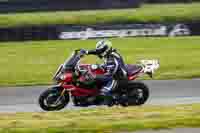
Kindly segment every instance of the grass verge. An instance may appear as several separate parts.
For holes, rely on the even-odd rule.
[[[124,23],[141,23],[152,22],[164,23],[190,21],[200,21],[200,3],[193,3],[191,4],[160,4],[148,5],[144,5],[140,8],[136,9],[132,9],[110,10],[105,10],[83,11],[71,11],[47,12],[27,13],[5,14],[1,14],[0,17],[0,27],[20,26],[31,25],[39,25],[62,24],[79,24],[77,25],[83,24],[88,25],[95,24]]]
[[[130,107],[126,108],[116,107],[111,108],[101,107],[93,109],[69,110],[64,112],[36,113],[27,113],[5,114],[0,114],[0,132],[5,133],[25,133],[29,132],[34,133],[46,133],[44,132],[52,133],[56,133],[79,132],[83,133],[116,132],[127,132],[139,130],[150,129],[161,129],[181,127],[200,127],[200,104],[190,104],[192,105],[164,106],[152,106]]]
[[[95,47],[96,40],[78,40],[64,41],[44,41],[18,42],[0,43],[0,86],[25,85],[33,85],[50,84],[52,76],[56,70],[59,65],[69,56],[74,49],[80,48],[91,49]],[[113,43],[113,47],[117,48],[123,56],[127,63],[132,64],[141,59],[159,59],[161,65],[159,70],[155,74],[154,79],[175,79],[196,78],[200,78],[200,59],[199,61],[200,53],[200,37],[179,37],[175,38],[124,38],[110,39]],[[98,59],[93,56],[89,56],[81,60],[85,63],[100,63]]]

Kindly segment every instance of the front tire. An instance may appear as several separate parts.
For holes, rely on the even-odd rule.
[[[42,109],[46,111],[55,111],[63,109],[69,102],[69,95],[70,94],[66,93],[62,96],[61,97],[61,93],[63,89],[64,88],[58,87],[53,87],[53,88],[46,90],[40,95],[39,100],[39,104]]]
[[[149,96],[149,89],[144,83],[140,82],[132,82],[128,84],[127,97],[128,98],[127,103],[128,106],[140,105],[144,104],[147,100]]]

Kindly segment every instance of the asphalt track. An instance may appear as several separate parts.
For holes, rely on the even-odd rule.
[[[196,103],[200,103],[200,79],[195,79],[191,80],[152,80],[142,81],[144,82],[149,86],[150,90],[150,97],[146,104],[154,105],[173,104],[183,104]],[[0,111],[1,113],[6,112],[40,112],[42,111],[39,106],[37,101],[39,96],[41,92],[42,92],[49,87],[47,86],[28,86],[30,87],[24,86],[26,87],[4,87],[0,88]],[[70,104],[64,109],[78,109],[76,108],[75,106],[74,108],[72,104]]]

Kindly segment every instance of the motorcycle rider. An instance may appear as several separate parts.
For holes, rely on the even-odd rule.
[[[104,60],[103,68],[106,70],[106,74],[102,75],[101,76],[101,80],[103,80],[105,84],[102,88],[101,91],[101,95],[106,96],[111,96],[111,91],[115,88],[117,84],[117,80],[122,79],[127,77],[127,72],[126,67],[124,63],[123,59],[119,53],[118,54],[117,50],[112,48],[112,44],[110,41],[103,39],[105,40],[98,41],[96,45],[96,49],[90,50],[82,50],[82,52],[88,55],[96,55],[100,58]]]

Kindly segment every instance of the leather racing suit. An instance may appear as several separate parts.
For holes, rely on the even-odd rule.
[[[102,75],[101,77],[101,81],[106,84],[104,84],[101,90],[101,94],[104,95],[110,95],[112,91],[116,86],[117,84],[117,80],[122,79],[126,77],[127,77],[127,72],[126,67],[124,63],[123,59],[119,53],[114,49],[110,49],[103,57],[99,55],[99,51],[95,49],[96,50],[89,50],[87,54],[91,54],[99,56],[101,58],[103,58],[104,62],[103,67],[106,71],[106,74]]]

